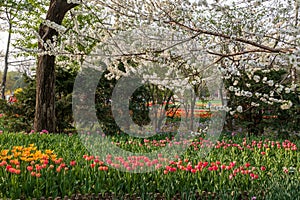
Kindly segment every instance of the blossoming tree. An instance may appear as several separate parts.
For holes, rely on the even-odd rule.
[[[177,32],[185,36],[173,46],[185,44],[190,45],[189,41],[195,41],[196,47],[195,52],[204,57],[209,58],[205,65],[200,67],[191,63],[185,63],[187,81],[193,85],[199,85],[203,80],[203,75],[206,71],[217,69],[222,73],[223,79],[227,84],[227,92],[233,92],[233,96],[241,96],[252,100],[246,105],[234,105],[230,108],[224,108],[232,114],[241,112],[251,107],[259,107],[262,103],[271,104],[275,102],[281,109],[289,109],[298,103],[285,98],[279,91],[289,91],[297,95],[298,90],[297,73],[299,66],[299,29],[298,25],[299,1],[291,1],[273,0],[266,2],[259,0],[248,1],[240,0],[224,2],[176,0],[168,1],[161,0],[155,1],[135,1],[131,0],[123,1],[96,1],[92,0],[86,1],[57,1],[51,0],[46,20],[41,26],[39,33],[39,55],[37,71],[37,98],[35,122],[35,130],[46,129],[51,131],[55,130],[54,95],[54,74],[55,56],[62,55],[82,60],[92,51],[85,51],[96,43],[105,47],[107,39],[112,38],[117,34],[145,26],[150,25],[155,27]],[[159,47],[152,49],[139,48],[132,43],[128,43],[128,48],[139,52],[121,55],[117,58],[131,59],[141,64],[146,60],[156,60],[160,57],[167,58],[170,47]],[[286,70],[286,75],[275,80],[259,76],[255,71],[264,70],[265,74],[278,69]],[[258,82],[272,88],[262,94],[257,87],[257,95],[252,87]],[[116,69],[110,66],[111,76],[115,78],[123,75]],[[169,56],[177,70],[182,70],[178,66],[179,60]],[[252,81],[253,84],[245,83],[245,88],[239,87],[241,82],[247,80]],[[283,85],[282,80],[291,80]],[[63,23],[64,17],[70,9],[66,19]],[[131,66],[125,66],[126,69],[131,69]],[[189,77],[194,77],[192,81]],[[209,77],[205,77],[208,82]]]

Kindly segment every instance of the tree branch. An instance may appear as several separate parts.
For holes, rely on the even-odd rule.
[[[274,53],[267,50],[261,49],[254,49],[252,50],[247,50],[239,52],[229,54],[225,54],[209,51],[206,52],[213,55],[215,55],[223,57],[232,57],[241,55],[251,53],[265,52],[266,53]]]
[[[294,49],[280,48],[274,48],[261,44],[257,43],[253,41],[238,37],[231,36],[221,33],[211,31],[200,29],[193,28],[173,20],[173,21],[168,22],[172,25],[177,25],[181,27],[190,31],[196,32],[200,34],[215,36],[231,40],[240,42],[254,46],[259,48],[265,50],[264,52],[277,53],[286,53],[291,51]]]

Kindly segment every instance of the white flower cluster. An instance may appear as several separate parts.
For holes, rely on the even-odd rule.
[[[291,101],[285,101],[287,102],[283,104],[279,107],[283,110],[286,110],[291,108],[293,104]]]
[[[55,35],[52,40],[52,41],[49,39],[44,42],[45,41],[39,41],[42,42],[44,49],[44,50],[39,52],[38,55],[50,55],[50,56],[54,55],[54,56],[58,55],[60,51],[59,51],[57,47],[58,47],[57,44],[57,38]]]
[[[235,92],[235,95],[238,96],[252,97],[253,95],[253,93],[249,91],[241,90],[240,88],[232,86],[229,86],[228,90],[232,92]]]
[[[251,106],[255,107],[259,107],[261,105],[259,103],[251,102]]]
[[[224,110],[228,112],[228,110],[230,115],[234,115],[236,112],[241,113],[243,112],[243,108],[240,104],[239,107],[238,105],[234,111],[232,108],[228,108],[227,110]]]
[[[76,4],[81,4],[82,2],[82,0],[67,0],[68,5],[69,4],[73,4],[71,3]]]
[[[228,69],[221,68],[220,71],[224,74],[226,74],[222,77],[226,80],[231,79],[232,85],[228,87],[228,90],[236,96],[241,97],[246,97],[250,98],[251,96],[251,101],[253,101],[249,104],[253,107],[258,107],[262,105],[261,103],[272,105],[276,105],[280,106],[280,108],[284,110],[289,109],[294,105],[290,100],[283,99],[282,95],[283,93],[288,94],[292,92],[297,92],[297,84],[293,83],[289,85],[284,85],[281,83],[275,83],[275,81],[268,78],[268,74],[273,71],[278,71],[279,68],[270,69],[266,69],[262,70],[261,68],[249,68],[245,70],[246,74],[250,80],[253,80],[256,84],[251,85],[250,83],[241,83],[247,87],[249,91],[242,89],[238,86],[243,78],[237,72],[239,69],[235,67],[232,67]],[[252,86],[256,87],[258,83],[267,85],[268,87],[272,87],[269,93],[265,94],[258,91],[253,91]],[[243,113],[243,107],[238,105],[235,110],[230,112],[231,116],[236,112]],[[260,71],[265,75],[261,76],[254,73],[257,71]],[[277,96],[277,98],[274,97]],[[260,86],[263,87],[265,86]]]
[[[237,112],[242,113],[243,111],[243,110],[242,106],[239,106],[236,108]]]
[[[65,27],[54,22],[49,20],[46,20],[42,23],[45,23],[43,24],[55,30],[59,33],[60,33],[60,34],[65,32],[66,30],[66,28]]]

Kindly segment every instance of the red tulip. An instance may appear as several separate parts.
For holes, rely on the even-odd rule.
[[[73,166],[77,165],[76,164],[76,161],[72,160],[71,162],[70,160],[70,165]]]
[[[32,171],[33,170],[33,166],[27,166],[27,170],[30,171]]]
[[[91,166],[89,167],[94,168],[96,164],[94,163],[93,163],[89,165]]]
[[[250,163],[246,163],[245,166],[246,168],[250,167]]]
[[[264,171],[266,170],[266,167],[265,166],[261,166],[261,170]]]
[[[13,167],[11,165],[7,165],[6,168],[7,171],[11,168]]]

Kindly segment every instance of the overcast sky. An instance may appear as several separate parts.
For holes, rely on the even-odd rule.
[[[0,31],[0,71],[3,71],[4,69],[4,57],[6,49],[8,36],[8,33],[4,31]],[[11,71],[15,71],[17,70],[15,66],[11,65],[9,65],[9,69],[7,70]],[[9,62],[14,61],[16,60],[12,54],[10,57],[9,55]],[[14,50],[12,45],[10,45],[10,51],[12,51]],[[14,35],[11,36],[14,37]],[[20,59],[21,58],[17,59],[20,60]]]
[[[7,33],[3,32],[0,32],[0,56],[1,54],[0,61],[0,70],[3,71],[4,67],[4,57],[3,57],[5,53],[6,46],[7,42],[6,44],[7,37]]]

